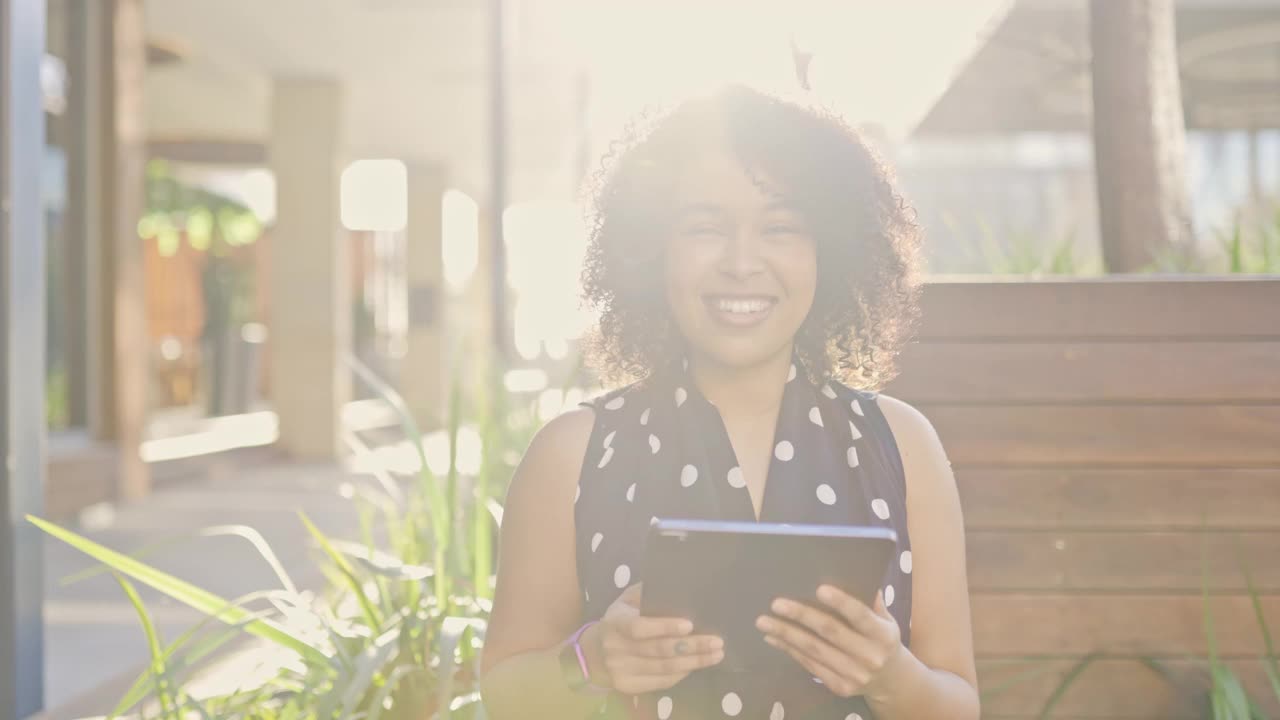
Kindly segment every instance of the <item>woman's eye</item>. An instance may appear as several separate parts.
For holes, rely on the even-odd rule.
[[[711,225],[696,225],[686,229],[685,234],[690,236],[701,237],[717,237],[723,235],[724,231],[719,227]]]
[[[785,224],[768,225],[765,230],[766,234],[781,235],[794,235],[801,234],[802,230],[798,226]]]

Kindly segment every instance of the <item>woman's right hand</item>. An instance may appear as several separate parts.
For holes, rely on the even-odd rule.
[[[609,607],[601,621],[586,631],[596,636],[588,642],[598,650],[598,663],[592,672],[602,668],[606,675],[607,685],[620,693],[632,695],[668,689],[696,670],[713,666],[724,660],[723,639],[709,635],[692,635],[692,623],[685,619],[644,617],[640,615],[641,583],[630,587]]]

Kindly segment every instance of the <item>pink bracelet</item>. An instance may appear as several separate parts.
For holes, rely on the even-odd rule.
[[[584,690],[592,694],[608,694],[611,689],[593,684],[584,651],[580,643],[580,639],[587,629],[599,622],[594,620],[584,624],[570,636],[566,644],[572,645],[577,659],[582,676],[586,683]]]

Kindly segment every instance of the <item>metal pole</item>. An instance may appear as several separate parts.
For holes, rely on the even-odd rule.
[[[506,294],[506,254],[503,221],[507,200],[506,176],[507,172],[505,34],[504,0],[491,0],[491,52],[490,83],[491,87],[490,182],[489,226],[492,245],[491,267],[492,297],[492,329],[496,366],[505,367],[507,345]]]
[[[40,514],[43,509],[45,453],[44,365],[45,343],[45,242],[40,191],[40,173],[45,144],[40,69],[44,53],[46,10],[44,0],[0,0],[0,459],[0,544],[0,720],[18,720],[39,712],[43,705],[42,542],[37,530],[23,519],[26,514]]]

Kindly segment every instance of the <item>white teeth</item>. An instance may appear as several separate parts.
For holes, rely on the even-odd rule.
[[[722,299],[717,302],[718,309],[723,312],[729,312],[739,314],[747,314],[763,312],[769,308],[770,304],[767,300],[736,300]]]

